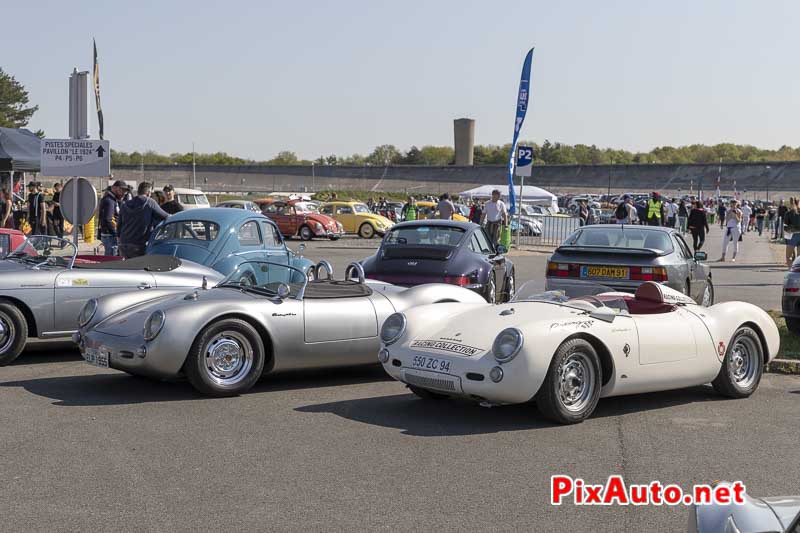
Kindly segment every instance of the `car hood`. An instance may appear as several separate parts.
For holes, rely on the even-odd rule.
[[[356,216],[378,222],[382,222],[385,226],[390,226],[394,224],[392,221],[385,217],[380,215],[369,213],[355,213]]]
[[[489,350],[497,334],[504,329],[511,327],[529,327],[536,321],[558,322],[560,318],[575,318],[574,310],[549,303],[537,302],[513,302],[508,304],[485,306],[470,306],[460,313],[449,313],[446,322],[436,322],[431,326],[421,328],[411,341],[419,340],[453,342],[478,349],[482,352]]]
[[[203,305],[219,305],[224,306],[234,300],[249,299],[255,296],[232,288],[216,288],[207,290],[186,290],[162,291],[155,297],[123,309],[102,320],[93,327],[97,332],[123,337],[140,333],[147,317],[156,310],[162,310],[169,316],[171,310],[190,305],[194,306]]]
[[[337,228],[337,222],[333,218],[323,214],[315,213],[300,213],[304,218],[311,221],[318,222],[327,228]]]

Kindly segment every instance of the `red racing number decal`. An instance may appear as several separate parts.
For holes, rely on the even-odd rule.
[[[718,345],[718,352],[719,356],[724,356],[726,350],[725,349],[725,345],[723,341],[720,341]]]

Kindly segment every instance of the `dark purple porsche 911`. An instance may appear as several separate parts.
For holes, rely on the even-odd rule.
[[[449,283],[472,289],[485,297],[489,303],[509,301],[515,292],[514,264],[503,254],[507,251],[502,247],[494,247],[484,230],[477,224],[447,220],[422,220],[397,224],[386,234],[376,254],[361,261],[367,278],[383,281],[402,286],[411,286],[429,283]]]

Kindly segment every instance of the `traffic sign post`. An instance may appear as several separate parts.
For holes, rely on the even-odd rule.
[[[71,177],[76,176],[99,177],[110,177],[110,148],[109,141],[105,140],[77,139],[42,139],[41,144],[41,175],[46,176]]]
[[[515,165],[515,174],[520,177],[519,204],[517,211],[518,224],[517,247],[519,249],[522,230],[521,219],[523,191],[524,191],[524,177],[530,177],[532,173],[533,157],[533,148],[526,146],[518,146]]]

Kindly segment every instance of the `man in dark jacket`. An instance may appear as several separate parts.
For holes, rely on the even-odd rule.
[[[145,182],[139,184],[136,197],[122,204],[120,208],[119,228],[120,252],[123,257],[130,258],[144,255],[147,241],[154,228],[170,215],[160,208],[155,200],[150,197],[152,190],[152,184]]]
[[[163,191],[165,198],[165,202],[161,206],[162,209],[169,214],[175,214],[184,211],[184,207],[180,204],[175,195],[173,185],[168,184],[163,187]]]
[[[118,227],[119,205],[129,186],[123,180],[117,180],[110,188],[106,190],[100,201],[98,219],[99,217],[100,240],[104,247],[104,251],[105,255],[117,255],[118,239]]]
[[[41,191],[41,183],[31,181],[28,185],[28,222],[31,227],[30,235],[46,235],[47,230],[46,221],[46,203],[45,198]]]

